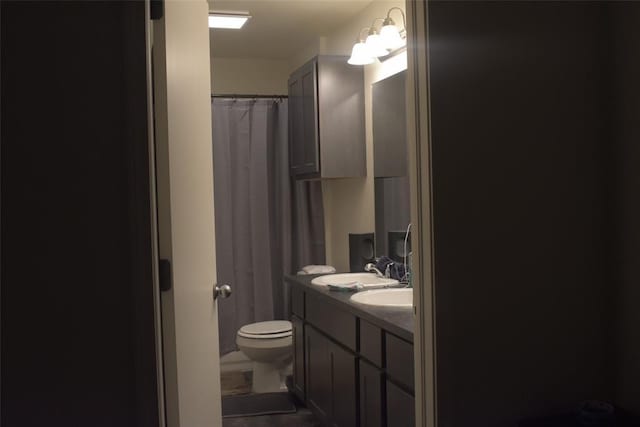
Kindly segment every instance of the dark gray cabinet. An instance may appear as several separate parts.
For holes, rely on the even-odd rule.
[[[342,302],[329,300],[302,286],[295,285],[291,288],[290,305],[292,314],[294,357],[292,392],[299,398],[327,425],[339,427],[393,427],[406,424],[414,419],[413,374],[413,344],[389,332],[371,320],[361,318]]]
[[[344,349],[310,326],[305,329],[305,342],[307,385],[307,405],[327,423],[336,426],[356,426],[356,359],[355,355]]]
[[[383,375],[381,371],[371,364],[361,359],[359,363],[360,399],[359,405],[360,415],[360,427],[383,427],[383,408],[382,383]]]
[[[290,172],[292,176],[302,179],[356,177],[366,177],[366,159],[364,113],[364,73],[362,67],[352,67],[347,64],[347,58],[342,56],[317,56],[292,73],[288,81],[289,103],[289,132]]]
[[[304,349],[305,345],[304,340],[304,325],[302,319],[294,315],[291,318],[292,327],[293,349],[294,364],[293,373],[293,380],[292,384],[293,388],[292,392],[296,395],[297,398],[303,401],[305,400],[305,383],[304,360],[305,354]]]
[[[306,401],[308,406],[317,415],[325,421],[330,419],[332,398],[331,376],[331,369],[329,355],[329,340],[312,327],[307,327],[305,333],[305,349],[306,355],[305,360],[306,382]]]
[[[387,380],[386,385],[386,414],[387,426],[400,427],[415,427],[415,413],[414,406],[415,404],[413,395],[399,387],[392,382]]]
[[[289,102],[289,131],[290,165],[291,174],[295,176],[314,174],[319,172],[318,134],[317,93],[317,84],[316,61],[310,61],[292,74],[288,82]]]
[[[399,177],[407,176],[407,151],[405,89],[406,72],[401,72],[372,84],[372,113],[374,160],[374,176],[378,178]]]

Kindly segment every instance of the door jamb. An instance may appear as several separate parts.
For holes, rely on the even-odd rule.
[[[151,236],[153,295],[155,335],[156,372],[157,384],[158,418],[158,427],[166,427],[163,348],[162,339],[162,326],[160,292],[159,259],[157,204],[156,171],[155,146],[154,88],[153,82],[152,41],[152,28],[153,24],[150,14],[150,0],[145,0],[145,40],[146,48],[145,57],[147,80],[147,121],[148,143],[149,173],[149,191]]]
[[[428,0],[406,0],[407,17],[408,59],[406,92],[407,106],[407,132],[409,156],[409,168],[411,195],[411,221],[414,227],[412,235],[413,265],[413,275],[412,280],[414,289],[415,321],[414,346],[416,426],[437,427],[436,341],[435,328],[435,296],[433,258],[432,203],[431,172],[431,144],[428,57]]]

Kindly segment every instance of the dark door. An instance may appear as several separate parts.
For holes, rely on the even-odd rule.
[[[2,308],[1,425],[5,426],[158,426],[150,213],[145,16],[145,2],[44,2],[2,1],[0,5],[2,40],[2,166]]]

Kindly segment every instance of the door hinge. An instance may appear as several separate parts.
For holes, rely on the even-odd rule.
[[[164,13],[164,0],[150,0],[150,16],[151,20],[158,20],[162,18]]]
[[[159,286],[161,291],[169,291],[172,286],[172,281],[171,264],[168,259],[159,259]]]

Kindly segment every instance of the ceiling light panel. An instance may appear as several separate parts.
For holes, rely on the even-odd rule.
[[[211,13],[208,18],[209,28],[228,29],[241,29],[250,17],[250,15],[246,14],[239,14]]]

